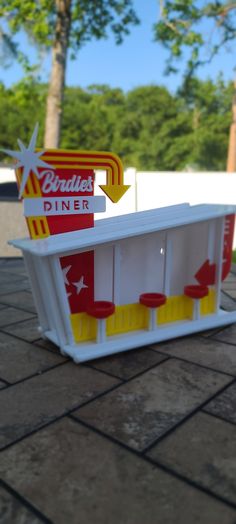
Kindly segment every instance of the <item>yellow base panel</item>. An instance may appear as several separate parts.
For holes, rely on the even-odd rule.
[[[200,314],[203,315],[212,314],[215,312],[216,304],[216,293],[214,288],[209,288],[209,292],[208,296],[203,298],[200,303]]]
[[[107,336],[115,335],[148,328],[149,320],[149,309],[138,303],[116,306],[115,313],[106,320],[106,332]],[[157,324],[162,324],[191,319],[193,316],[193,300],[183,295],[184,296],[174,296],[168,297],[166,304],[157,309],[157,316],[156,318]],[[83,342],[96,339],[97,327],[97,320],[84,313],[76,313],[70,315],[71,324],[75,342]],[[210,288],[208,297],[201,299],[200,305],[200,312],[203,316],[209,314],[214,313],[215,309],[215,290]]]

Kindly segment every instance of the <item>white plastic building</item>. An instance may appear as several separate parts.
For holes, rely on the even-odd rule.
[[[236,318],[236,312],[225,312],[220,309],[221,284],[230,270],[236,206],[218,205],[179,205],[100,220],[94,223],[94,212],[105,210],[105,196],[94,196],[94,169],[106,170],[106,184],[100,187],[113,202],[117,202],[128,189],[124,184],[121,160],[113,153],[57,150],[35,151],[37,126],[27,149],[19,140],[20,151],[6,151],[17,159],[16,170],[19,187],[19,193],[23,198],[25,214],[31,238],[11,241],[13,245],[22,251],[28,271],[42,335],[58,345],[62,353],[71,357],[77,363],[234,322]]]
[[[220,309],[220,296],[222,276],[228,269],[228,258],[223,256],[229,232],[229,216],[234,218],[236,206],[204,205],[191,206],[185,204],[132,214],[96,221],[94,228],[52,236],[41,240],[16,240],[11,243],[22,250],[28,271],[39,319],[42,334],[60,347],[62,353],[71,356],[76,363],[164,340],[231,323],[236,321],[236,312],[225,312]],[[85,300],[90,285],[95,295],[87,305],[87,311],[73,312],[70,302],[73,292]],[[92,275],[87,263],[92,261]],[[197,273],[200,283],[194,278]]]

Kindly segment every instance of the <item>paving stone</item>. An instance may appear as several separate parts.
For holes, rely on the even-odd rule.
[[[221,293],[221,305],[222,309],[223,309],[227,311],[235,311],[236,309],[236,301],[228,295],[222,292]]]
[[[229,377],[188,363],[171,359],[152,369],[140,376],[121,386],[116,390],[76,411],[74,415],[133,448],[141,451],[172,428],[188,414],[231,380]]]
[[[226,288],[232,289],[232,288],[236,289],[236,277],[235,275],[231,275],[223,282],[222,283],[222,288],[224,289],[228,289]]]
[[[204,411],[217,415],[231,422],[236,423],[236,383],[231,384],[226,390],[213,399],[210,403],[205,406]]]
[[[47,423],[84,402],[109,389],[114,385],[119,384],[118,380],[93,369],[87,369],[82,366],[77,366],[72,363],[66,363],[41,375],[39,375],[1,391],[0,400],[0,411],[1,415],[0,424],[0,447],[5,446],[33,430]]]
[[[236,276],[236,265],[233,261],[231,264],[231,273],[229,273]]]
[[[0,310],[6,307],[6,305],[4,304],[0,304]]]
[[[208,337],[206,338],[211,337],[212,337],[221,330],[220,329],[219,327],[217,328],[216,328],[202,332],[199,333],[199,336]]]
[[[110,524],[152,524],[156,523],[167,524],[214,524],[235,524],[236,511],[215,499],[175,478],[156,467],[67,418],[65,418],[1,453],[0,464],[3,478],[53,522],[59,524]]]
[[[132,351],[121,353],[117,355],[102,359],[95,360],[91,362],[92,367],[111,373],[120,378],[125,380],[130,378],[140,373],[157,364],[162,362],[165,358],[164,356],[147,348],[140,348],[140,349]]]
[[[155,348],[165,354],[173,356],[214,369],[220,371],[234,375],[236,375],[236,352],[235,347],[222,343],[215,339],[219,336],[214,334],[214,340],[208,338],[200,337],[183,338],[178,340],[174,340],[161,345],[160,344],[152,346],[155,350]]]
[[[236,275],[234,273],[230,272],[222,284],[224,285],[228,283],[232,283],[231,282],[235,283],[235,288],[236,286]]]
[[[226,293],[231,297],[235,299],[236,299],[236,289],[234,285],[232,288],[228,286],[227,288],[223,288]]]
[[[61,354],[60,351],[60,349],[54,343],[47,339],[40,338],[36,340],[34,340],[34,345],[38,346],[45,349],[49,350],[57,354]]]
[[[231,282],[223,283],[222,288],[225,292],[230,292],[232,290],[236,290],[236,282],[235,282],[229,281]]]
[[[16,292],[22,290],[29,289],[30,285],[28,279],[24,278],[26,277],[21,277],[21,279],[19,280],[14,282],[9,279],[6,280],[6,282],[1,283],[0,290],[0,301],[1,299],[1,295],[3,295],[7,293],[11,293]]]
[[[36,373],[40,373],[66,360],[60,355],[53,354],[38,347],[32,345],[24,341],[19,340],[11,336],[4,333],[0,333],[0,376],[8,382],[13,383]]]
[[[0,327],[8,326],[8,325],[22,321],[29,319],[33,317],[32,313],[21,310],[11,307],[6,307],[0,310]]]
[[[3,524],[42,524],[43,521],[37,517],[15,497],[11,494],[4,488],[0,486],[0,522]]]
[[[13,282],[18,282],[22,280],[22,275],[17,272],[13,272],[11,269],[12,272],[4,271],[0,269],[0,289],[3,283],[4,284],[10,281]]]
[[[38,339],[39,337],[39,322],[37,318],[36,318],[24,321],[17,324],[11,325],[3,328],[2,331],[18,337],[29,342],[33,342],[33,341]]]
[[[12,270],[12,269],[17,270],[25,270],[25,266],[23,258],[19,256],[20,257],[13,258],[15,257],[11,257],[7,258],[7,257],[0,258],[0,266],[1,270],[13,271]]]
[[[21,291],[19,292],[5,295],[1,295],[0,300],[1,303],[7,305],[14,306],[19,308],[36,314],[36,310],[31,293],[27,291]]]
[[[214,339],[219,341],[226,342],[233,345],[236,345],[236,323],[233,324],[221,330],[215,335],[214,334]],[[235,347],[234,350],[235,352]]]
[[[233,425],[204,413],[198,413],[189,420],[151,450],[148,454],[152,459],[156,460],[160,463],[170,467],[182,475],[192,480],[209,489],[215,494],[223,497],[230,502],[236,504],[236,459],[235,455],[236,445],[236,426]]]
[[[225,280],[222,284],[222,289],[227,292],[227,290],[236,290],[236,277],[232,275],[229,279]]]

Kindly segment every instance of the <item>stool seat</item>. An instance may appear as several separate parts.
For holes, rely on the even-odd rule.
[[[184,294],[188,297],[189,297],[193,299],[200,299],[208,295],[209,291],[207,286],[201,285],[188,285],[184,287]]]
[[[160,293],[151,292],[149,293],[145,293],[141,294],[139,298],[139,302],[147,307],[152,308],[157,308],[165,304],[166,302],[166,297],[165,295]]]
[[[105,301],[94,301],[87,306],[87,311],[86,309],[87,314],[97,319],[105,319],[112,315],[115,311],[115,305],[113,302]]]

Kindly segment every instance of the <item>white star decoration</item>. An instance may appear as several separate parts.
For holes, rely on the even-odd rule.
[[[11,156],[19,161],[14,165],[14,169],[15,168],[23,167],[22,179],[19,194],[19,198],[21,198],[23,192],[29,175],[31,171],[40,179],[40,174],[37,168],[42,167],[53,169],[52,165],[48,164],[39,158],[39,157],[43,155],[44,151],[36,152],[34,151],[35,149],[38,131],[38,124],[36,124],[28,148],[23,144],[21,140],[17,140],[21,151],[14,151],[6,149],[2,150]]]
[[[66,267],[62,270],[64,282],[65,284],[69,285],[69,280],[68,282],[67,274],[70,270],[72,266],[73,265],[70,265]]]
[[[84,282],[84,276],[80,276],[82,277],[76,282],[72,282],[72,283],[76,288],[76,294],[79,295],[80,291],[84,288],[88,288],[88,287]],[[66,285],[70,285],[70,283],[67,276],[72,266],[73,265],[70,265],[62,269],[63,276],[64,282]],[[68,298],[73,294],[71,293],[67,293]]]
[[[80,280],[77,282],[73,282],[73,285],[76,286],[77,290],[76,288],[76,294],[78,295],[83,288],[87,288],[89,287],[85,284],[84,283],[84,276],[81,276]]]

